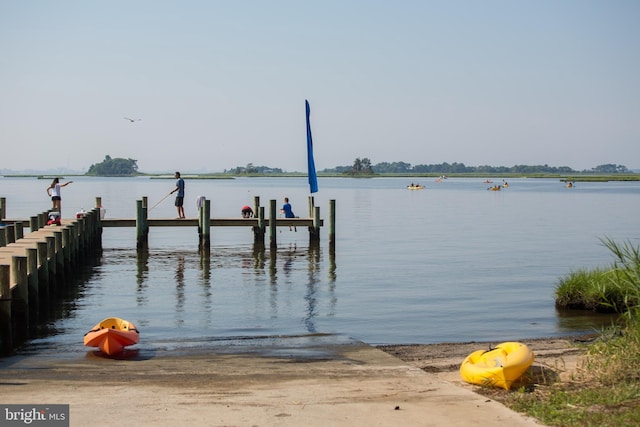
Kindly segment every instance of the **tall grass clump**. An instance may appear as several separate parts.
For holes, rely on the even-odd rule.
[[[556,304],[557,308],[580,309],[602,312],[610,312],[615,311],[609,301],[615,301],[621,299],[617,294],[617,289],[611,285],[609,278],[612,274],[611,269],[599,269],[589,270],[582,269],[571,272],[559,280],[559,284],[556,289]]]
[[[553,384],[549,389],[542,387],[544,392],[509,396],[505,404],[513,409],[529,414],[549,426],[565,426],[570,427],[640,425],[640,249],[627,242],[619,244],[606,237],[602,242],[612,253],[615,259],[610,268],[576,271],[563,278],[556,290],[556,304],[561,307],[586,308],[599,311],[614,311],[620,313],[620,322],[603,331],[598,339],[586,347],[586,353],[579,363],[575,374],[569,383]]]
[[[638,316],[640,312],[640,249],[629,242],[618,244],[608,237],[601,240],[605,246],[613,253],[616,258],[614,262],[610,279],[613,287],[619,289],[621,300],[614,307],[622,309],[617,311],[624,313],[630,321],[638,321]]]
[[[620,312],[624,321],[620,324],[603,333],[602,339],[590,346],[584,362],[584,372],[588,372],[589,376],[595,377],[601,384],[613,386],[622,383],[637,383],[640,379],[640,249],[627,242],[619,244],[608,238],[602,240],[604,245],[614,254],[615,260],[609,275],[607,275],[608,285],[617,290],[617,297],[615,301],[607,301],[603,302]]]
[[[559,284],[556,289],[556,306],[560,308],[570,308],[585,309],[603,312],[615,312],[624,314],[628,317],[638,314],[638,306],[640,302],[640,249],[627,242],[619,244],[609,238],[605,238],[600,241],[612,252],[615,258],[613,264],[608,268],[599,268],[591,270],[577,270],[560,279]]]

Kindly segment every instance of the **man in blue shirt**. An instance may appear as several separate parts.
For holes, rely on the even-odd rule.
[[[171,193],[177,192],[175,203],[176,208],[177,206],[177,211],[180,219],[184,219],[185,217],[183,205],[184,199],[184,195],[185,185],[184,181],[181,177],[180,172],[176,171],[175,174],[175,178],[177,179],[176,183],[176,187]]]
[[[284,198],[284,203],[281,209],[280,208],[280,212],[284,214],[285,218],[295,218],[295,216],[292,210],[291,204],[289,202],[288,196]],[[295,231],[297,231],[297,227],[294,227]],[[291,231],[291,226],[289,228]]]

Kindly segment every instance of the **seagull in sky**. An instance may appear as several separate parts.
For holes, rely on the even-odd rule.
[[[137,121],[141,121],[141,119],[133,119],[126,117],[123,118],[126,120],[127,120],[132,123]]]

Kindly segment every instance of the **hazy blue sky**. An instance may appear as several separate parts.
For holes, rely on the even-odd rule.
[[[355,157],[368,157],[374,163],[400,161],[417,164],[462,162],[469,166],[486,165],[545,164],[585,169],[609,162],[640,169],[640,1],[635,0],[331,1],[64,1],[0,1],[0,169],[64,168],[83,170],[107,156],[137,159],[140,171],[220,171],[249,163],[300,171],[306,170],[305,98],[310,102],[317,169],[352,164]],[[123,117],[142,119],[133,124]]]

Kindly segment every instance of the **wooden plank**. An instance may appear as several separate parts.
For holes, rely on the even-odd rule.
[[[150,218],[147,220],[150,226],[198,226],[198,218],[177,219],[165,218]],[[253,227],[258,225],[258,218],[211,218],[211,226],[249,226]],[[117,227],[136,227],[136,220],[133,218],[123,218],[119,219],[100,219],[101,226],[106,228]],[[313,218],[276,218],[276,226],[313,226]],[[35,234],[39,232],[48,234],[60,230],[67,225],[74,223],[74,220],[63,220],[61,226],[46,226],[33,232],[25,233],[25,237]],[[21,221],[29,228],[29,220],[5,220],[10,223]],[[269,226],[269,219],[265,217],[265,225]],[[321,218],[320,225],[322,226],[324,221]]]
[[[23,225],[23,227],[29,228],[30,226],[30,222],[27,218],[27,220],[22,219],[18,219],[2,218],[0,222],[4,224],[9,224],[22,223]]]
[[[147,221],[149,226],[162,226],[169,227],[192,226],[190,227],[198,226],[198,218],[173,219],[149,218]],[[251,227],[258,226],[258,218],[211,218],[210,223],[212,227],[229,226],[249,226]],[[276,218],[276,226],[313,226],[313,218]],[[136,219],[128,219],[101,219],[101,226],[107,228],[114,227],[136,227]],[[269,226],[269,220],[265,218],[265,225]],[[323,221],[321,218],[320,225],[323,226]]]

